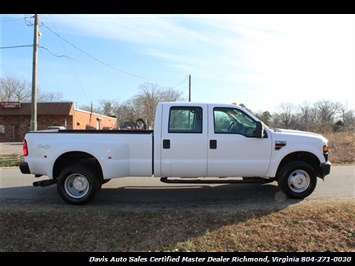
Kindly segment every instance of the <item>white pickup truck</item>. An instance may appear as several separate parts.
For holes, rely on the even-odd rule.
[[[320,135],[307,132],[269,128],[250,113],[238,106],[229,104],[163,102],[158,104],[156,111],[154,130],[102,130],[98,131],[78,130],[50,130],[30,132],[26,134],[23,143],[24,161],[18,166],[23,174],[32,174],[36,177],[46,176],[50,179],[34,182],[33,186],[47,186],[56,183],[58,192],[62,199],[68,203],[78,205],[85,204],[93,200],[103,184],[114,178],[131,176],[135,178],[150,176],[160,178],[162,182],[173,183],[226,183],[277,182],[282,191],[290,198],[305,198],[313,192],[317,183],[317,177],[324,179],[330,172],[331,164],[328,160],[328,148],[327,139]]]

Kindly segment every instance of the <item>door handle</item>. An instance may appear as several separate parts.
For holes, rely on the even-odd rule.
[[[210,149],[217,149],[217,140],[210,140]]]
[[[168,139],[164,139],[163,142],[163,149],[170,149],[170,140]]]

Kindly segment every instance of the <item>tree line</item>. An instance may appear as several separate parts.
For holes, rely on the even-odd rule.
[[[355,111],[350,109],[344,104],[340,102],[335,102],[327,99],[323,99],[314,103],[310,103],[306,101],[297,106],[291,103],[283,103],[276,108],[276,111],[271,114],[268,111],[255,113],[257,117],[270,127],[277,128],[294,129],[306,131],[319,132],[349,130],[347,129],[355,130]]]
[[[79,109],[104,115],[116,117],[117,119],[117,127],[121,128],[124,122],[135,122],[139,119],[142,119],[146,124],[147,128],[153,128],[156,108],[157,104],[162,101],[184,101],[183,93],[177,90],[170,88],[163,88],[155,84],[149,83],[145,83],[138,86],[139,91],[135,96],[128,100],[120,103],[118,99],[112,99],[108,100],[104,99],[99,100],[97,105],[85,105],[79,106]],[[31,102],[32,90],[31,82],[24,79],[19,79],[11,75],[5,75],[4,77],[0,77],[0,102]],[[63,97],[62,93],[49,93],[37,88],[37,102],[49,102],[62,101]]]
[[[253,112],[243,103],[239,105],[252,113],[267,125],[274,128],[282,128],[318,132],[333,130],[337,131],[355,128],[355,111],[350,109],[344,104],[340,102],[334,102],[326,99],[322,99],[314,103],[304,102],[297,106],[291,103],[284,103],[278,106],[273,113],[266,111]],[[164,101],[186,101],[183,97],[183,92],[170,88],[163,88],[156,84],[148,83],[139,85],[137,94],[130,99],[120,103],[118,98],[109,100],[103,99],[99,100],[97,105],[85,105],[79,106],[79,109],[93,112],[117,118],[117,127],[121,128],[124,122],[134,122],[141,118],[144,121],[149,129],[154,128],[154,121],[156,108],[158,103]],[[32,93],[31,82],[19,79],[9,75],[0,78],[0,101],[30,102]],[[61,101],[63,97],[61,93],[50,93],[39,90],[37,100],[41,102],[50,102]]]
[[[94,112],[116,117],[117,119],[117,127],[122,129],[124,122],[135,122],[139,119],[142,119],[146,124],[148,130],[154,128],[154,121],[156,108],[159,102],[176,101],[185,101],[182,92],[171,88],[163,88],[154,83],[145,83],[138,86],[139,92],[129,100],[120,103],[118,99],[104,100],[106,99],[99,100],[99,105],[95,107],[86,105],[80,106],[80,109]]]
[[[20,79],[8,74],[3,77],[0,77],[0,101],[5,102],[31,102],[32,98],[32,83],[25,79]],[[53,102],[62,100],[63,96],[61,92],[54,93],[42,91],[39,87],[37,90],[37,101],[42,102]]]

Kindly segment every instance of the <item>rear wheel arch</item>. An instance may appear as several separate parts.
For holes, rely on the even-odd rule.
[[[101,166],[98,160],[94,156],[90,154],[85,152],[73,151],[74,152],[69,152],[65,153],[58,157],[54,164],[53,169],[53,178],[56,179],[58,178],[63,169],[69,166],[74,165],[84,165],[93,169],[102,182],[103,176],[103,174]]]

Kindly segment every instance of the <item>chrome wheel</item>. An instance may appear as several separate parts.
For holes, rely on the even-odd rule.
[[[306,171],[301,170],[297,170],[293,172],[292,172],[289,177],[288,180],[288,184],[291,190],[297,193],[299,193],[303,192],[309,187],[310,183],[310,177]]]
[[[99,191],[101,187],[101,177],[96,171],[89,167],[82,165],[70,165],[61,171],[57,181],[57,188],[58,192],[62,199],[71,204],[78,205],[82,205],[87,203],[94,199],[95,196]]]
[[[317,183],[317,177],[315,171],[312,166],[305,162],[301,161],[291,161],[283,166],[279,171],[277,176],[277,180],[279,185],[284,193],[288,196],[292,198],[298,199],[302,199],[311,195],[315,188]]]
[[[64,186],[66,192],[70,197],[77,198],[81,198],[85,196],[88,192],[89,190],[89,183],[87,178],[83,175],[74,173],[74,174],[69,175],[65,181]]]

